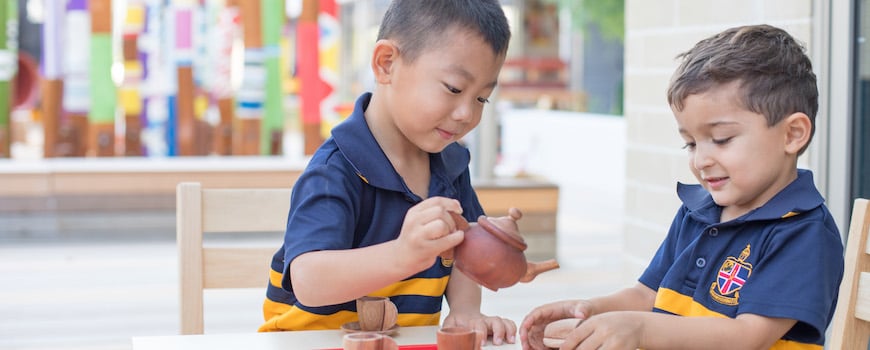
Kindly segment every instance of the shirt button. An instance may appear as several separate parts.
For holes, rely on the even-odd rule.
[[[706,260],[703,258],[697,258],[695,263],[697,267],[702,268],[706,265]]]
[[[715,228],[711,228],[708,233],[710,236],[714,237],[718,236],[718,228],[714,227]]]

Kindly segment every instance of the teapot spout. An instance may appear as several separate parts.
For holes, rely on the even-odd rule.
[[[520,280],[520,282],[526,283],[530,282],[536,278],[538,274],[555,269],[560,267],[558,263],[555,259],[550,259],[545,261],[539,262],[528,262],[526,272]]]

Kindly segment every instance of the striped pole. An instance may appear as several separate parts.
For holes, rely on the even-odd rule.
[[[175,22],[175,53],[177,76],[177,84],[178,88],[176,101],[177,133],[178,154],[182,156],[194,155],[195,129],[194,98],[195,87],[193,75],[193,21],[195,3],[191,0],[175,0],[174,18]]]
[[[45,3],[44,21],[42,31],[42,73],[43,79],[42,84],[42,103],[41,103],[44,139],[43,154],[46,159],[63,154],[63,151],[58,149],[59,143],[59,131],[61,122],[63,91],[63,46],[61,42],[64,26],[65,3],[58,1],[50,1]]]
[[[233,122],[235,118],[234,103],[234,94],[232,76],[232,67],[233,45],[236,40],[241,38],[241,22],[239,6],[235,0],[228,0],[225,5],[219,10],[217,22],[214,33],[215,39],[213,44],[216,51],[212,58],[215,59],[210,91],[216,101],[219,115],[219,122],[215,129],[214,152],[219,155],[232,155]]]
[[[64,26],[64,61],[63,65],[64,79],[62,98],[63,109],[67,117],[67,126],[61,128],[60,138],[70,147],[63,155],[78,157],[82,157],[86,155],[88,144],[88,132],[89,126],[88,113],[91,107],[89,70],[90,50],[82,49],[90,47],[91,35],[91,16],[88,10],[88,0],[70,0],[67,4]]]
[[[144,154],[141,139],[142,125],[141,120],[143,101],[140,93],[143,71],[143,67],[139,59],[138,39],[143,30],[145,18],[145,10],[144,3],[140,0],[128,0],[125,20],[122,35],[124,70],[124,78],[119,89],[120,100],[124,114],[124,156],[140,156]]]
[[[91,54],[90,61],[90,88],[91,108],[89,118],[90,122],[88,154],[100,157],[115,156],[115,121],[117,95],[116,86],[112,79],[111,68],[113,63],[111,34],[112,30],[112,0],[90,0],[89,7],[91,14],[91,43],[90,48]]]
[[[264,63],[262,27],[261,22],[261,0],[239,0],[240,5],[244,37],[244,67],[242,85],[237,96],[237,127],[234,139],[233,154],[238,155],[261,155],[260,149],[261,127],[265,93],[266,71]]]
[[[340,24],[338,18],[338,5],[335,0],[320,0],[320,5],[318,21],[319,33],[319,71],[321,83],[320,88],[321,138],[328,138],[332,128],[342,120],[337,110],[338,98],[335,88],[339,82],[339,72]]]

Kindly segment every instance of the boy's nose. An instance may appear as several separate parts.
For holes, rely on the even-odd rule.
[[[704,147],[697,146],[691,157],[692,166],[696,169],[700,170],[708,167],[712,165],[713,161],[708,150]]]
[[[452,114],[452,119],[459,121],[466,122],[470,120],[472,115],[472,108],[466,103],[461,103],[457,105]]]

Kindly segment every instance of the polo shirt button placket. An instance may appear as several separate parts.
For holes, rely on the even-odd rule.
[[[714,227],[708,231],[709,236],[714,237],[718,236],[718,228]]]
[[[702,268],[706,265],[706,261],[704,258],[700,257],[696,259],[695,263],[698,268]]]

